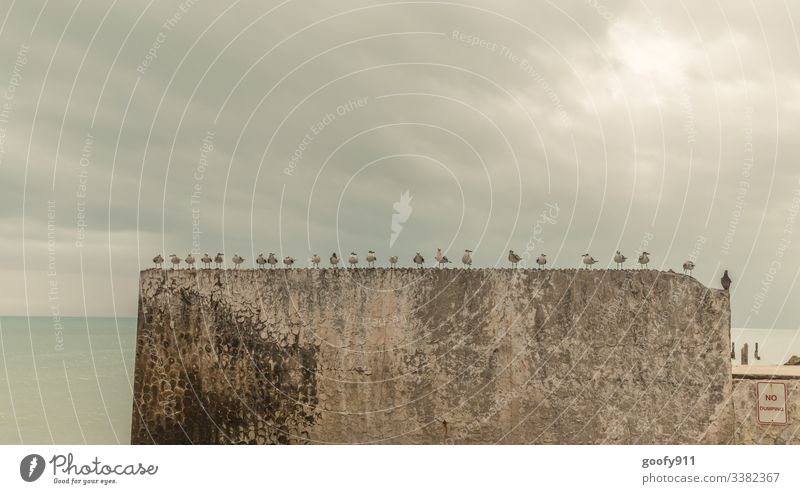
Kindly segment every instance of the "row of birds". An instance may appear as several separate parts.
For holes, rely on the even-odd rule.
[[[205,268],[211,268],[212,261],[218,269],[224,264],[224,254],[218,252],[213,259],[207,253],[199,259]],[[278,259],[274,253],[269,253],[267,257],[260,253],[255,261],[259,268],[269,265],[272,269],[279,263]],[[451,262],[443,252],[438,248],[435,257],[439,268]],[[587,268],[591,268],[598,261],[588,254],[581,255],[583,265]],[[622,268],[627,258],[618,250],[613,258],[617,268]],[[461,259],[463,264],[469,268],[472,264],[472,250],[466,249]],[[644,252],[637,258],[641,268],[647,267],[650,261],[649,252]],[[514,268],[523,258],[511,250],[509,250],[508,259]],[[369,267],[374,267],[377,257],[376,253],[370,249],[366,257],[366,261]],[[347,261],[351,267],[356,267],[359,262],[358,256],[355,252],[351,252]],[[194,268],[197,259],[190,253],[184,260],[190,270]],[[695,266],[694,262],[688,260],[683,263],[684,274],[690,274]],[[418,251],[412,260],[420,268],[426,263],[424,258]],[[341,260],[334,251],[329,259],[331,267],[338,267]],[[170,254],[170,261],[173,269],[180,266],[182,260],[174,254]],[[245,259],[237,254],[232,257],[234,269],[238,269]],[[542,269],[547,263],[547,254],[541,254],[536,260],[538,267]],[[287,255],[282,261],[287,268],[291,268],[297,260]],[[156,267],[163,267],[164,259],[160,254],[152,259]],[[314,254],[309,261],[317,268],[321,262],[320,255]],[[388,258],[391,267],[395,267],[399,260],[398,256],[393,255]]]

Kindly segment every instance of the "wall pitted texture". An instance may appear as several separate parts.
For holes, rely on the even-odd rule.
[[[132,443],[555,443],[559,444],[660,443],[726,443],[733,437],[729,348],[730,311],[728,295],[684,275],[647,270],[624,270],[380,269],[143,271],[141,277],[132,435]]]

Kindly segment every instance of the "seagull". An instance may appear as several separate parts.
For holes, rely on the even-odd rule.
[[[188,269],[194,269],[195,259],[191,253],[189,253],[185,259],[186,264],[188,265]]]
[[[462,257],[462,262],[465,266],[470,267],[472,263],[472,259],[471,255],[472,251],[468,249],[466,249]]]
[[[443,264],[450,263],[449,259],[444,255],[443,254],[440,248],[437,248],[437,252],[435,256],[440,268]]]
[[[266,258],[264,258],[263,253],[260,253],[257,258],[256,261],[257,266],[258,264],[259,269],[263,269],[264,266],[267,262]]]
[[[368,253],[366,257],[366,261],[368,262],[369,266],[374,268],[374,264],[377,259],[377,257],[374,251],[370,250]]]
[[[721,279],[721,283],[725,291],[729,290],[732,281],[728,274],[728,270],[725,270],[723,275]]]
[[[352,268],[356,266],[358,262],[358,258],[356,253],[352,252],[351,251],[348,261]]]
[[[315,268],[317,268],[319,265],[321,261],[320,255],[314,254],[311,259],[311,261]]]
[[[286,266],[287,268],[291,268],[295,261],[296,260],[289,256],[285,256],[287,257],[284,257],[283,262]]]
[[[340,260],[339,258],[335,252],[333,252],[331,257],[330,258],[330,262],[333,267],[336,267],[338,264]]]
[[[684,274],[687,274],[691,276],[691,272],[695,267],[695,266],[694,262],[688,260],[684,262],[682,266],[684,271]]]
[[[622,266],[627,259],[626,256],[622,255],[620,251],[616,251],[616,253],[614,257],[614,261],[616,264],[618,269],[622,268]]]
[[[274,253],[269,253],[267,260],[267,262],[270,266],[272,269],[278,262],[278,261]]]
[[[513,252],[513,250],[509,250],[508,259],[512,264],[512,268],[516,267],[518,262],[522,259],[521,257]]]
[[[394,255],[393,255],[389,257],[389,263],[393,269],[398,261],[398,256]]]
[[[221,269],[220,268],[224,261],[223,258],[224,254],[222,253],[217,253],[214,259],[215,264],[217,269]]]
[[[232,260],[234,264],[234,269],[238,269],[240,265],[246,260],[237,254],[234,254]]]
[[[583,263],[587,268],[591,268],[592,265],[598,261],[594,260],[593,257],[587,253],[582,256],[583,258]]]
[[[546,256],[545,254],[539,254],[541,255],[537,258],[536,262],[540,269],[547,263]]]
[[[650,253],[645,251],[639,256],[638,261],[642,268],[647,266],[648,265],[650,260],[648,256],[650,255]]]
[[[179,265],[181,261],[175,254],[171,254],[170,256],[172,265],[172,268],[170,269],[175,269],[176,266],[180,266]]]
[[[153,262],[156,268],[162,267],[164,260],[164,258],[159,254],[153,258]]]
[[[205,253],[201,260],[204,264],[204,268],[206,269],[210,268],[210,265],[213,260],[212,259],[208,254],[209,253]]]
[[[425,261],[423,257],[418,251],[413,259],[414,263],[418,265],[420,269],[421,268],[422,268]]]

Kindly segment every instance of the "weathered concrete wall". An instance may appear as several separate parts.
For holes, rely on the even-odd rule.
[[[800,380],[793,379],[785,380],[773,379],[772,382],[785,383],[787,390],[787,425],[769,425],[759,424],[757,418],[757,410],[758,402],[756,390],[756,383],[768,379],[734,379],[732,397],[735,415],[735,444],[800,444],[800,422],[798,418],[800,411]]]
[[[561,444],[636,443],[726,443],[733,435],[729,349],[730,310],[727,292],[708,288],[686,276],[655,271],[398,269],[316,270],[297,269],[265,271],[143,271],[141,277],[132,443],[557,443]]]

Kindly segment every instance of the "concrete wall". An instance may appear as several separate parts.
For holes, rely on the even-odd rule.
[[[266,271],[143,271],[141,277],[132,443],[542,443],[547,444],[726,443],[733,437],[729,348],[730,311],[728,295],[682,275],[655,271],[398,269],[316,270],[297,269]]]
[[[735,443],[740,444],[800,444],[800,422],[797,417],[800,412],[800,380],[792,379],[788,380],[748,379],[734,379],[732,397],[735,415]],[[787,425],[768,425],[760,424],[757,419],[757,409],[758,403],[755,384],[760,381],[768,381],[786,384],[787,392]]]

